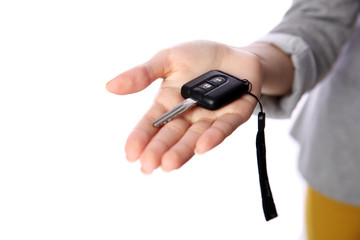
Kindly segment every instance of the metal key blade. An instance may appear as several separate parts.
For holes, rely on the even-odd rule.
[[[188,98],[164,114],[160,116],[157,120],[153,122],[153,126],[156,127],[160,126],[166,123],[175,117],[189,109],[197,104],[197,101],[194,100],[190,98]]]

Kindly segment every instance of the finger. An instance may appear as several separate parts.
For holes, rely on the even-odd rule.
[[[146,173],[150,173],[160,165],[161,159],[164,153],[170,149],[176,142],[178,142],[185,133],[189,127],[190,123],[185,120],[181,118],[177,118],[168,123],[164,126],[159,131],[148,144],[143,152],[140,157],[140,161],[142,166],[142,171]]]
[[[199,139],[196,144],[195,151],[200,154],[204,153],[208,151],[218,145],[236,129],[236,128],[247,120],[240,114],[236,113],[227,114],[222,116],[218,118],[208,130],[202,134],[202,135]]]
[[[195,123],[190,127],[182,138],[170,149],[166,152],[162,158],[161,162],[161,166],[165,171],[169,171],[180,168],[184,164],[194,155],[195,146],[197,141],[202,134],[211,126],[212,122],[211,120],[207,120],[203,119],[205,120],[200,120]]]
[[[107,91],[117,94],[127,94],[137,92],[145,88],[158,78],[162,78],[166,76],[170,68],[169,59],[167,50],[163,50],[157,54],[147,62],[131,69],[119,75],[113,79],[109,81],[106,85]]]
[[[126,158],[130,161],[137,161],[144,150],[147,145],[153,137],[160,129],[152,126],[153,121],[165,111],[161,105],[154,103],[146,114],[142,118],[137,124],[131,133],[130,133],[125,145]]]
[[[153,122],[160,116],[166,112],[180,101],[181,96],[178,96],[177,92],[170,88],[165,89],[160,89],[157,96],[157,99],[133,130],[130,134],[125,145],[126,158],[130,161],[136,161],[140,156],[148,144],[151,140],[156,134],[160,129],[152,126]]]

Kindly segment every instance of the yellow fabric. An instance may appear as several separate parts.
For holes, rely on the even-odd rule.
[[[360,240],[360,207],[349,205],[335,201],[320,194],[309,187],[308,189],[306,203],[306,223],[308,240]]]

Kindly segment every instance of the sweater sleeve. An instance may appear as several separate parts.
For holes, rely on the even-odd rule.
[[[297,103],[303,94],[314,87],[324,76],[331,68],[336,59],[341,47],[351,35],[353,31],[360,7],[360,0],[294,0],[293,4],[284,17],[281,23],[268,34],[257,41],[264,42],[275,45],[286,53],[290,55],[295,69],[294,81],[291,93],[287,95],[275,97],[263,95],[262,99],[269,116],[275,118],[285,118],[290,116]]]

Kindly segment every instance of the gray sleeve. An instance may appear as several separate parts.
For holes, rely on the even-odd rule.
[[[265,107],[271,117],[280,118],[289,117],[302,95],[316,85],[330,69],[336,58],[343,44],[349,37],[353,31],[360,7],[360,0],[294,0],[293,4],[284,17],[281,23],[272,30],[269,34],[258,40],[260,42],[265,42],[270,43],[278,47],[291,56],[295,69],[294,83],[292,91],[289,95],[276,97],[266,96],[261,96]]]

